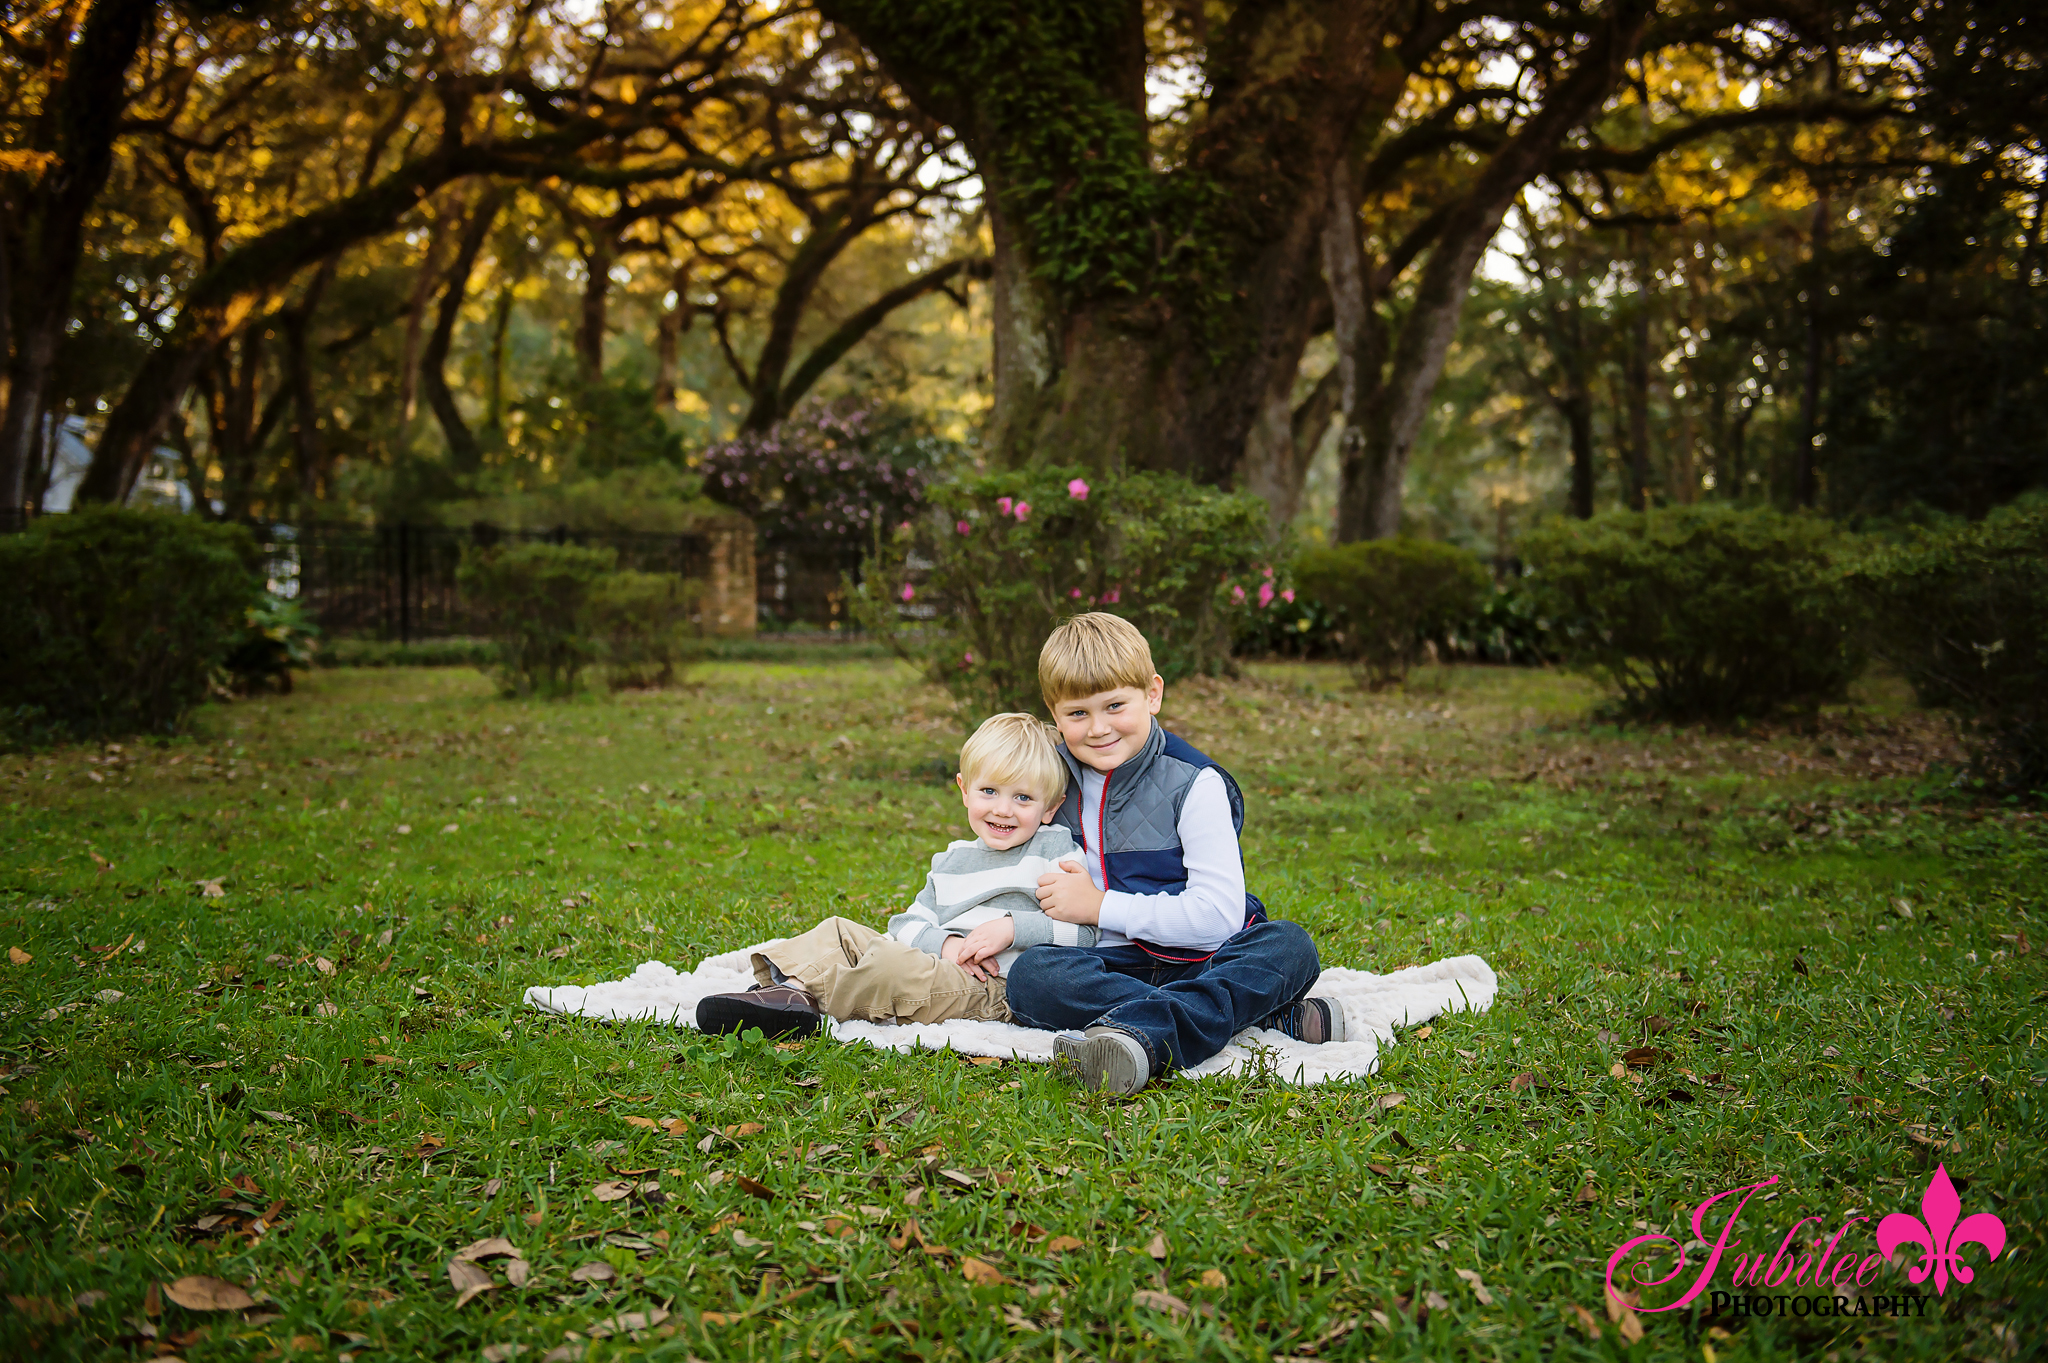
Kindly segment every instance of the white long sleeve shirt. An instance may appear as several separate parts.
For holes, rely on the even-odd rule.
[[[1101,946],[1123,945],[1138,939],[1157,945],[1213,950],[1244,927],[1246,891],[1241,853],[1223,779],[1218,771],[1206,768],[1194,778],[1176,823],[1188,882],[1181,892],[1145,894],[1107,890],[1100,914]],[[1082,853],[1091,882],[1099,889],[1108,890],[1099,840],[1106,781],[1103,774],[1084,767],[1081,774]]]

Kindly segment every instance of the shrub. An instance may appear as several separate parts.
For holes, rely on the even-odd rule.
[[[1256,498],[1197,485],[1180,476],[1145,472],[1084,477],[1075,471],[1039,467],[940,485],[930,492],[934,512],[888,538],[853,599],[856,618],[949,689],[970,719],[1005,709],[1045,713],[1037,682],[1037,655],[1051,629],[1076,612],[1106,608],[1144,631],[1161,675],[1170,681],[1227,668],[1232,631],[1259,592],[1267,553],[1266,505]]]
[[[407,643],[391,640],[345,638],[330,640],[315,656],[320,667],[472,667],[488,671],[500,657],[498,646],[490,639],[459,637],[417,640]]]
[[[1530,666],[1556,662],[1560,656],[1558,641],[1560,628],[1568,628],[1542,614],[1534,595],[1523,581],[1513,580],[1484,593],[1474,614],[1452,625],[1444,642],[1453,656],[1496,664]]]
[[[1489,587],[1488,575],[1476,556],[1460,548],[1434,541],[1395,539],[1360,542],[1304,552],[1294,563],[1294,578],[1301,593],[1327,606],[1341,622],[1336,644],[1357,670],[1363,684],[1375,689],[1400,681],[1420,657],[1426,644],[1477,612]]]
[[[507,694],[566,695],[575,689],[580,671],[599,654],[598,643],[589,634],[591,597],[601,579],[613,572],[616,550],[529,542],[466,551],[457,582],[467,597],[483,609],[499,652],[497,669]]]
[[[312,667],[320,631],[306,615],[300,603],[265,593],[245,611],[245,623],[222,663],[236,691],[242,695],[273,688],[288,695],[293,687],[292,671]]]
[[[811,399],[769,432],[745,434],[706,450],[698,465],[706,494],[754,519],[765,547],[815,550],[839,545],[857,553],[874,545],[878,533],[886,534],[922,513],[927,488],[949,448],[947,442],[917,433],[909,423],[845,401],[827,403]]]
[[[1869,607],[1872,650],[1907,676],[1922,703],[1953,708],[1969,735],[1978,774],[1996,788],[2022,793],[2048,793],[2048,502],[1997,511],[1978,524],[1918,536],[1909,542],[1876,549],[1852,570],[1850,582]]]
[[[1555,520],[1526,536],[1521,549],[1534,570],[1526,582],[1542,615],[1571,623],[1558,642],[1568,662],[1600,677],[1617,691],[1626,712],[1675,720],[1760,718],[1784,707],[1811,707],[1840,696],[1864,665],[1855,622],[1855,604],[1837,562],[1852,542],[1842,531],[1815,517],[1721,506],[1693,506],[1610,512],[1586,521]]]
[[[244,530],[162,512],[94,508],[37,519],[21,534],[0,537],[0,641],[0,699],[16,738],[111,736],[136,732],[170,732],[208,693],[209,681],[244,627],[245,613],[260,594],[253,541]]]
[[[613,690],[672,682],[678,664],[698,655],[702,648],[693,620],[703,594],[703,584],[674,574],[624,571],[600,579],[589,596],[590,634],[597,642],[604,664],[607,683]]]

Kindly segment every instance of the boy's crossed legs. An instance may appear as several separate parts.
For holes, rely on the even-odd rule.
[[[1009,1021],[1003,979],[976,980],[961,966],[894,940],[860,922],[832,916],[801,935],[772,944],[751,957],[760,988],[747,994],[718,996],[719,1016],[699,1017],[708,1030],[727,1030],[718,1023],[758,1026],[773,1036],[816,1031],[820,1012],[838,1019],[893,1023],[932,1023],[955,1019]]]
[[[1272,1025],[1273,1015],[1304,1001],[1320,974],[1319,957],[1310,935],[1296,923],[1280,920],[1254,924],[1237,933],[1205,961],[1177,964],[1159,960],[1135,945],[1034,950],[1019,957],[1006,987],[1010,1009],[1019,1025],[1058,1031],[1107,1028],[1135,1039],[1144,1054],[1146,1073],[1132,1076],[1138,1086],[1168,1069],[1196,1065],[1220,1052],[1240,1030],[1257,1025]]]

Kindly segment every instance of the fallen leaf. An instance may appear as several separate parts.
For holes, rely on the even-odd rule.
[[[456,1252],[455,1259],[465,1262],[474,1262],[495,1257],[506,1257],[519,1258],[523,1257],[521,1250],[504,1237],[490,1237],[475,1241]]]
[[[527,1348],[525,1344],[512,1342],[486,1346],[480,1353],[484,1363],[508,1363]],[[298,1347],[296,1337],[293,1346]]]
[[[1580,1188],[1575,1196],[1575,1202],[1582,1204],[1596,1204],[1599,1200],[1599,1196],[1592,1183],[1588,1181]]]
[[[531,1271],[530,1263],[522,1258],[514,1258],[505,1267],[505,1273],[509,1284],[516,1288],[523,1288],[529,1279]]]
[[[970,1282],[980,1285],[1001,1285],[1009,1281],[1001,1271],[994,1266],[972,1256],[961,1259],[961,1274]]]
[[[1609,1072],[1610,1076],[1616,1079],[1624,1079],[1627,1075],[1627,1066],[1621,1062],[1616,1062],[1610,1067]]]
[[[607,1203],[623,1200],[632,1194],[636,1185],[630,1180],[606,1180],[596,1184],[591,1191],[596,1201]]]
[[[940,1178],[953,1185],[964,1190],[972,1189],[978,1186],[978,1180],[964,1171],[950,1168],[942,1168],[938,1172]]]
[[[704,1137],[702,1141],[698,1142],[696,1147],[700,1152],[709,1153],[713,1148],[718,1138],[715,1132]]]
[[[459,1291],[456,1304],[458,1308],[485,1292],[493,1290],[497,1285],[487,1271],[473,1263],[458,1258],[449,1261],[446,1271],[451,1285]]]
[[[1405,1095],[1400,1093],[1390,1093],[1381,1096],[1378,1100],[1379,1107],[1389,1110],[1401,1106],[1405,1101]]]
[[[8,955],[12,964],[19,966],[31,963],[35,959],[32,955],[18,946],[9,947]]]
[[[1156,1260],[1164,1260],[1168,1254],[1168,1244],[1163,1234],[1155,1233],[1146,1249],[1146,1253]]]
[[[609,1282],[616,1278],[616,1272],[609,1263],[599,1260],[583,1264],[570,1272],[569,1276],[571,1281],[588,1283]]]
[[[1433,1033],[1433,1027],[1429,1025],[1425,1025],[1416,1031],[1413,1035],[1413,1039],[1418,1040],[1427,1040]]]
[[[480,1195],[483,1199],[487,1200],[495,1196],[503,1188],[503,1180],[495,1177],[486,1181],[481,1190]]]
[[[1204,1271],[1200,1276],[1199,1280],[1202,1286],[1215,1289],[1224,1289],[1229,1286],[1230,1280],[1226,1273],[1219,1269],[1213,1268]]]
[[[1659,1035],[1672,1029],[1675,1024],[1670,1020],[1660,1015],[1653,1014],[1644,1019],[1643,1024],[1646,1035]]]
[[[190,1276],[180,1278],[164,1286],[164,1294],[174,1303],[189,1310],[203,1311],[243,1310],[255,1305],[254,1300],[240,1287],[221,1279],[208,1276]]]
[[[1058,1254],[1086,1247],[1086,1242],[1079,1238],[1069,1235],[1061,1235],[1048,1240],[1043,1247],[1047,1253]]]
[[[194,883],[202,897],[213,898],[224,897],[223,878],[218,878],[201,880]]]
[[[1538,1076],[1532,1072],[1521,1072],[1510,1080],[1509,1089],[1514,1092],[1520,1092],[1538,1084]]]
[[[724,1326],[742,1317],[738,1314],[715,1311],[702,1311],[699,1316],[700,1322],[706,1325]]]
[[[1422,1299],[1430,1311],[1440,1311],[1449,1309],[1449,1300],[1433,1289],[1425,1292]]]
[[[1669,1052],[1656,1047],[1640,1046],[1631,1048],[1623,1053],[1622,1058],[1623,1062],[1632,1068],[1648,1068],[1662,1061],[1672,1058]]]
[[[673,1137],[680,1137],[689,1129],[692,1124],[688,1119],[679,1117],[671,1117],[658,1120],[657,1127]]]
[[[324,957],[316,957],[313,963],[317,971],[322,975],[331,976],[336,973],[336,966],[332,961]]]
[[[658,1325],[669,1318],[669,1311],[661,1307],[652,1307],[645,1311],[628,1312],[592,1323],[584,1328],[592,1338],[606,1338],[616,1334],[628,1334],[646,1330]]]
[[[1150,1289],[1141,1289],[1133,1293],[1132,1301],[1135,1305],[1166,1313],[1177,1319],[1185,1318],[1191,1312],[1188,1304],[1183,1300],[1169,1293]]]
[[[748,1122],[725,1127],[723,1134],[729,1138],[736,1138],[760,1133],[766,1129],[764,1124],[756,1122]]]
[[[1474,1270],[1459,1268],[1453,1271],[1459,1278],[1467,1282],[1473,1289],[1475,1296],[1482,1305],[1493,1305],[1494,1298],[1483,1282],[1480,1275]]]
[[[733,1234],[734,1243],[741,1248],[749,1249],[765,1247],[771,1245],[772,1241],[754,1237],[743,1231],[735,1230]]]
[[[736,1176],[736,1181],[742,1190],[752,1196],[765,1201],[775,1200],[777,1194],[765,1185],[750,1177],[742,1174]]]
[[[1571,1302],[1570,1309],[1574,1314],[1581,1329],[1590,1337],[1595,1339],[1599,1338],[1600,1332],[1596,1317],[1588,1310],[1582,1306]]]
[[[623,1119],[627,1125],[643,1129],[654,1130],[660,1129],[659,1124],[655,1119],[636,1115],[627,1115]]]

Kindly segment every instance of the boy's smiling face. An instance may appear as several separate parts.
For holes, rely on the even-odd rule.
[[[1149,739],[1152,720],[1163,703],[1163,678],[1154,674],[1145,690],[1126,685],[1085,697],[1062,700],[1053,707],[1055,721],[1066,746],[1079,762],[1106,774],[1135,757]]]
[[[1002,783],[977,775],[972,777],[963,773],[956,776],[972,831],[985,847],[999,852],[1027,843],[1038,828],[1056,816],[1058,806],[1025,783]]]

